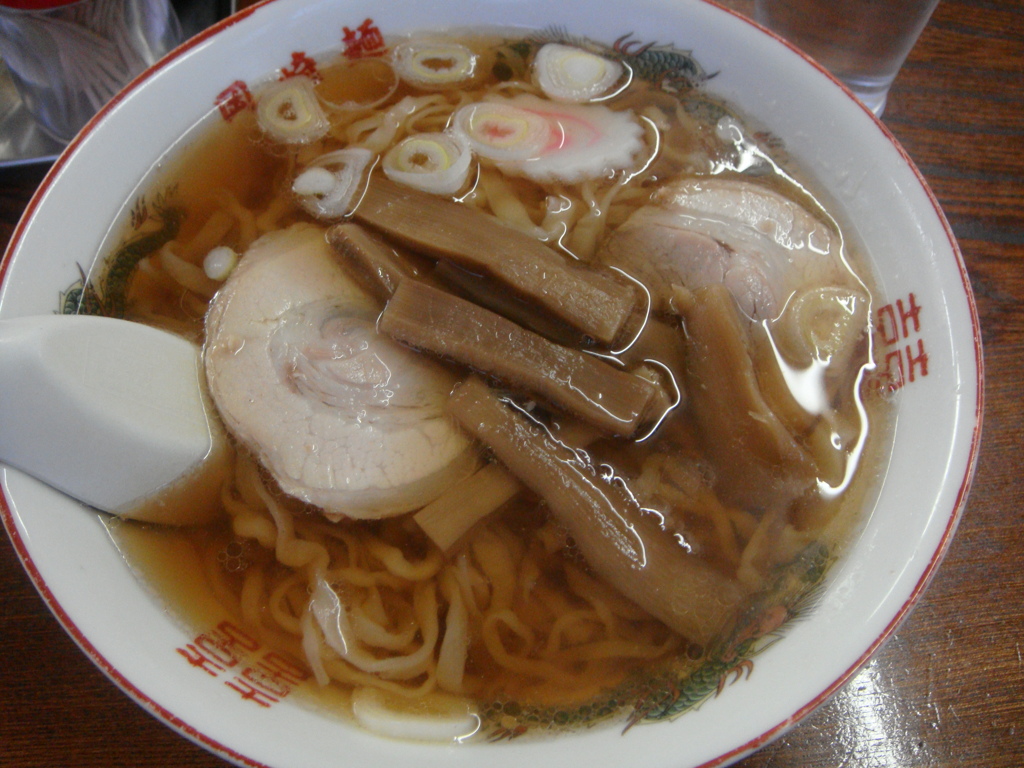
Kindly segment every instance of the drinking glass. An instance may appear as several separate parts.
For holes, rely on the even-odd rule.
[[[181,40],[180,24],[168,0],[0,0],[0,52],[25,106],[45,132],[65,143],[113,96],[136,75],[160,58]]]
[[[877,115],[882,115],[891,84],[940,0],[755,0],[755,17],[757,21],[791,42],[828,69],[849,87],[858,98]]]

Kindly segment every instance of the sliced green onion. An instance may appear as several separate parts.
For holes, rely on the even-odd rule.
[[[257,110],[258,121],[264,132],[272,139],[283,143],[302,144],[321,138],[330,129],[330,124],[316,97],[313,81],[307,77],[300,76],[273,83],[265,87],[259,95]]]
[[[401,79],[413,85],[426,88],[442,87],[463,82],[472,78],[476,74],[477,55],[470,49],[462,45],[448,42],[414,40],[397,45],[394,50],[393,57],[395,69]]]
[[[534,76],[541,89],[549,98],[559,101],[573,103],[583,103],[605,95],[622,77],[624,69],[621,64],[575,47],[553,43],[542,46],[535,56],[533,67]]]
[[[337,220],[348,214],[354,196],[361,187],[365,170],[375,155],[368,150],[359,148],[348,148],[328,153],[318,158],[295,178],[292,188],[303,208],[318,219]]]
[[[429,193],[452,195],[462,189],[468,178],[472,154],[467,143],[463,138],[444,133],[425,133],[410,136],[389,150],[382,162],[384,173],[394,181]]]

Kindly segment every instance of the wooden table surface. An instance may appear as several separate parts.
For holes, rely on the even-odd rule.
[[[785,736],[738,764],[744,768],[953,768],[1018,768],[1024,764],[1024,563],[1024,415],[1021,379],[1024,366],[1024,41],[1024,3],[1020,0],[943,0],[892,89],[884,121],[913,158],[936,193],[959,241],[976,295],[985,345],[986,413],[980,460],[972,494],[948,555],[916,609],[872,661],[833,698]],[[225,763],[172,732],[133,704],[86,659],[49,614],[7,542],[0,542],[0,765],[10,768],[221,767]],[[5,244],[44,170],[34,168],[0,171],[0,241]]]

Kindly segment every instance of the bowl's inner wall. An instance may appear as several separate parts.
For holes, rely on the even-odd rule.
[[[638,39],[672,42],[718,73],[708,86],[774,130],[797,159],[839,203],[867,248],[889,305],[897,318],[915,303],[922,311],[886,352],[927,352],[927,371],[901,389],[895,451],[880,499],[861,539],[835,574],[818,613],[758,660],[756,675],[671,725],[637,728],[625,734],[606,729],[548,743],[448,750],[378,740],[296,707],[253,708],[223,685],[186,675],[176,650],[191,638],[131,576],[98,521],[63,497],[11,469],[4,470],[5,523],[48,602],[92,659],[150,710],[229,758],[235,752],[265,765],[332,765],[341,750],[350,762],[457,766],[485,759],[497,765],[612,765],[643,758],[652,765],[700,764],[759,741],[763,734],[775,733],[847,675],[902,613],[933,566],[951,530],[972,461],[979,361],[967,285],[951,235],[921,179],[883,129],[822,72],[739,18],[701,2],[647,2],[627,8],[596,3],[482,2],[411,3],[380,9],[350,3],[277,0],[179,52],[114,105],[60,159],[14,239],[4,267],[0,318],[52,312],[66,277],[93,259],[117,213],[155,160],[214,105],[226,82],[261,79],[292,51],[338,49],[340,30],[371,17],[389,34],[437,26],[439,19],[458,19],[460,25],[562,26],[573,34],[611,42],[628,32]]]

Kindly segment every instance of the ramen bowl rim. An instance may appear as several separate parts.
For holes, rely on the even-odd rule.
[[[981,430],[983,374],[979,324],[962,256],[936,199],[919,171],[889,131],[823,70],[786,43],[714,3],[694,0],[678,4],[679,19],[721,12],[720,24],[731,25],[773,52],[771,61],[808,87],[819,88],[840,115],[855,122],[887,148],[884,154],[902,164],[891,171],[912,180],[896,192],[913,195],[912,209],[931,213],[930,231],[936,241],[933,258],[947,273],[958,275],[959,284],[950,283],[938,294],[957,306],[946,311],[970,324],[969,334],[950,325],[952,374],[961,378],[963,401],[957,403],[964,421],[946,458],[949,471],[926,519],[928,537],[924,555],[913,559],[913,574],[897,573],[893,579],[903,579],[903,598],[891,606],[871,638],[856,654],[849,655],[810,691],[786,692],[785,672],[759,660],[756,675],[768,675],[779,695],[772,714],[725,747],[683,758],[669,752],[673,743],[693,735],[686,720],[694,716],[707,720],[705,712],[688,713],[674,723],[634,728],[627,737],[605,727],[553,740],[523,741],[491,748],[496,766],[528,759],[542,765],[590,764],[614,740],[628,739],[630,746],[651,751],[649,765],[679,768],[678,759],[687,759],[686,766],[726,765],[779,736],[841,688],[873,655],[919,599],[946,551],[960,517],[973,476]],[[189,697],[168,697],[158,671],[172,669],[171,664],[147,657],[145,670],[130,668],[123,658],[131,649],[103,635],[103,630],[80,617],[79,596],[69,599],[50,586],[55,581],[45,557],[34,549],[35,530],[41,525],[33,509],[49,503],[48,492],[12,470],[5,470],[0,515],[24,568],[51,611],[87,656],[137,703],[183,735],[228,760],[241,765],[264,765],[285,768],[295,764],[280,746],[264,745],[252,755],[234,738],[220,735],[236,715],[219,712],[232,708],[215,694],[201,725],[183,704]],[[0,269],[0,318],[22,313],[23,301],[8,291],[9,280],[25,261],[26,242],[36,237],[41,215],[64,203],[65,179],[85,163],[99,173],[113,146],[98,158],[94,149],[124,110],[141,115],[149,83],[168,77],[183,63],[215,46],[223,36],[254,28],[263,15],[267,24],[287,7],[299,6],[301,0],[268,0],[217,24],[190,41],[134,81],[88,124],[53,165],[15,230]],[[824,610],[842,611],[856,600],[856,586],[870,577],[853,560],[840,563],[830,577],[830,601]],[[346,740],[365,750],[370,745],[399,764],[416,761],[435,748],[381,740],[341,725]],[[744,683],[726,688],[720,701],[710,702],[705,709],[716,712],[743,702]],[[788,641],[808,643],[806,635],[814,626],[813,619],[790,630]],[[669,14],[666,0],[644,0],[645,7]],[[434,752],[440,765],[457,756],[446,748]],[[480,747],[466,747],[466,754],[477,758]],[[315,0],[307,5],[322,9],[327,0]],[[482,6],[501,8],[502,2],[482,2]],[[868,542],[864,547],[883,547],[885,542]],[[917,521],[907,520],[908,529],[916,531]],[[80,564],[83,573],[90,573],[88,562]],[[254,721],[263,722],[263,713],[255,713]],[[302,716],[315,719],[320,716],[306,711]],[[543,3],[529,2],[522,6],[538,7]],[[575,754],[567,761],[569,744]],[[186,634],[174,639],[185,643]]]

